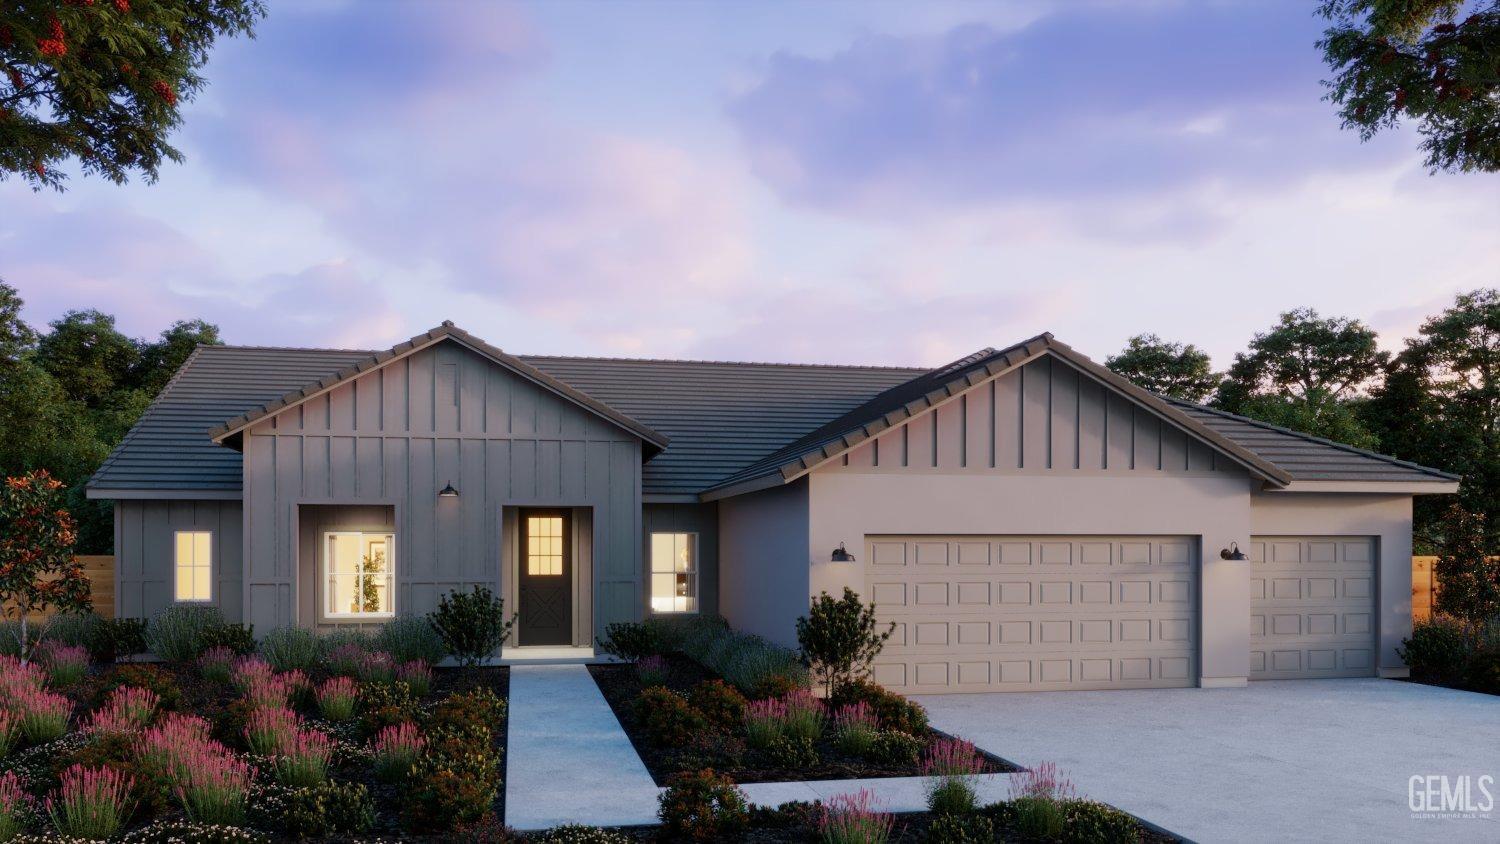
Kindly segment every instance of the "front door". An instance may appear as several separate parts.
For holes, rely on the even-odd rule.
[[[568,512],[559,510],[523,510],[520,514],[519,644],[523,646],[572,644],[572,558],[570,520]]]

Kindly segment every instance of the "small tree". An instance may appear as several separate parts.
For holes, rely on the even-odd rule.
[[[842,599],[835,599],[824,592],[812,601],[809,615],[797,619],[796,628],[802,659],[831,697],[841,685],[868,676],[870,664],[896,629],[895,621],[879,633],[874,604],[864,605],[857,593],[845,586]]]
[[[90,583],[73,551],[77,535],[73,519],[62,505],[62,483],[43,470],[6,479],[0,491],[0,609],[8,621],[16,621],[20,656],[23,661],[29,657],[30,645],[28,618],[29,614],[49,609],[62,612],[83,612],[92,609]]]
[[[489,588],[475,585],[469,593],[453,591],[441,599],[439,607],[427,617],[429,622],[441,638],[448,652],[464,666],[472,666],[499,649],[509,637],[514,624],[514,616],[508,619],[505,615],[503,599],[497,598]]]
[[[1441,613],[1471,622],[1482,622],[1500,616],[1500,561],[1488,554],[1486,521],[1483,515],[1469,512],[1457,504],[1449,509],[1445,520],[1442,552],[1434,568],[1438,586],[1436,609]]]

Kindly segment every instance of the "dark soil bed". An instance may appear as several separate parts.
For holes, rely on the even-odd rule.
[[[817,745],[819,764],[802,768],[775,767],[754,750],[728,754],[722,752],[723,743],[707,736],[698,748],[663,748],[652,744],[632,705],[643,689],[632,664],[598,664],[589,666],[589,671],[657,784],[662,786],[673,773],[711,767],[740,783],[898,777],[921,775],[916,765],[883,765],[842,754],[834,746],[828,730]],[[668,666],[666,687],[685,695],[698,683],[718,678],[715,674],[692,660],[679,655],[665,656]],[[1010,762],[981,751],[985,761],[985,774],[1021,770]],[[945,736],[939,731],[930,730],[916,738],[926,741]]]
[[[749,827],[738,841],[748,844],[803,844],[820,839],[813,822],[791,818],[788,811],[754,811]],[[929,812],[895,813],[889,844],[925,844],[929,841],[928,832],[935,816]],[[1048,842],[1023,836],[1014,826],[1003,819],[991,814],[995,835],[983,841],[1000,841],[1017,844],[1048,844]],[[1140,844],[1173,844],[1186,840],[1142,824],[1138,827]],[[614,830],[638,841],[660,841],[660,828],[654,826],[621,827]],[[968,839],[979,843],[979,837]]]

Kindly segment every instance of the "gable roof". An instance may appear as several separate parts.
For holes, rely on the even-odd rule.
[[[1290,474],[1273,462],[1221,435],[1171,404],[1088,359],[1047,332],[1003,349],[985,348],[894,387],[750,465],[706,492],[706,497],[718,497],[791,480],[844,453],[868,439],[928,411],[987,380],[1047,354],[1054,354],[1092,377],[1112,387],[1128,399],[1221,452],[1263,480],[1280,487],[1292,481]]]
[[[510,355],[457,327],[450,321],[444,321],[440,326],[413,337],[385,351],[373,353],[331,374],[308,383],[256,408],[239,414],[210,429],[209,436],[216,443],[233,443],[234,437],[256,422],[297,406],[313,397],[326,393],[344,383],[444,341],[456,342],[537,385],[609,421],[640,438],[658,451],[667,448],[667,437],[600,401]]]

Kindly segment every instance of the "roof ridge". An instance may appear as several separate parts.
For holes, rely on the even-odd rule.
[[[378,350],[343,348],[291,346],[223,344],[204,344],[200,343],[197,347],[219,350],[277,351],[320,352],[332,352],[371,355],[377,354]]]
[[[555,360],[566,360],[713,365],[800,368],[839,369],[853,369],[894,371],[929,372],[930,368],[918,366],[887,366],[872,364],[803,363],[795,362],[745,361],[706,359],[630,357],[622,357],[582,355],[517,354],[521,359]]]
[[[1462,476],[1371,450],[1361,448],[1322,437],[1271,423],[1204,404],[1195,403],[1172,397],[1156,394],[1167,402],[1180,406],[1202,410],[1215,415],[1246,423],[1253,426],[1328,446],[1347,452],[1384,461],[1416,470],[1450,480],[1460,480]]]

